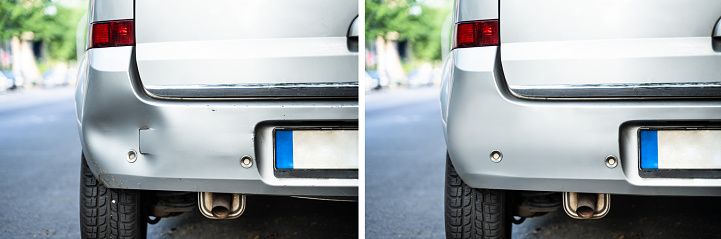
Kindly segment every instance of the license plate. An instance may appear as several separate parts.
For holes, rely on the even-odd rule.
[[[721,130],[702,130],[642,130],[639,132],[640,142],[640,165],[641,169],[659,170],[711,170],[721,169]]]
[[[317,170],[358,169],[358,130],[285,130],[275,130],[275,166],[277,169],[300,170]]]

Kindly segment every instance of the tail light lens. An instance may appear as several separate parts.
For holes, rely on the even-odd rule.
[[[456,24],[456,36],[453,48],[482,47],[483,46],[499,46],[499,33],[498,20],[481,20],[483,21],[461,22]]]
[[[134,45],[134,24],[133,20],[123,20],[119,21],[115,21],[95,23],[91,24],[91,37],[90,48],[112,47],[117,46],[130,46]]]

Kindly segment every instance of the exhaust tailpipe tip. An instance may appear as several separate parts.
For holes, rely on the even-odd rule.
[[[580,217],[585,219],[589,219],[595,214],[596,210],[597,198],[597,194],[577,193],[577,201],[576,212]]]
[[[234,219],[242,215],[245,209],[246,196],[241,194],[231,193],[222,193],[200,192],[198,194],[198,204],[201,214],[206,217],[212,219]]]
[[[228,217],[230,210],[229,210],[232,198],[232,194],[222,193],[216,193],[214,194],[213,195],[213,202],[211,212],[214,216],[220,219],[224,219]]]
[[[211,210],[212,214],[219,219],[225,219],[229,215],[229,211],[227,208],[223,207],[216,207]]]
[[[599,219],[604,217],[610,210],[610,194],[583,193],[567,192],[563,192],[563,207],[566,214],[575,219]]]

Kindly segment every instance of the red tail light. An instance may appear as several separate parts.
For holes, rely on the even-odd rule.
[[[117,46],[130,46],[134,45],[134,24],[133,20],[124,20],[120,21],[115,21],[96,23],[91,24],[91,37],[90,48],[110,47]]]
[[[454,45],[454,48],[480,47],[483,46],[499,46],[499,39],[498,20],[484,20],[480,21],[466,22],[456,23],[456,37]]]

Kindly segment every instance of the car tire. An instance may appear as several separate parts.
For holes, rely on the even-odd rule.
[[[472,238],[477,239],[484,238],[511,238],[511,220],[507,205],[507,201],[506,192],[502,190],[471,188],[460,178],[451,162],[447,153],[446,164],[445,195],[445,220],[446,238],[461,239],[465,239]]]
[[[137,190],[111,189],[104,187],[102,183],[96,179],[90,170],[83,154],[81,158],[80,213],[81,238],[146,238],[147,224],[142,216],[141,205],[141,192]]]

